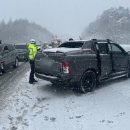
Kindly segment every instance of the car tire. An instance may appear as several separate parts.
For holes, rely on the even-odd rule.
[[[85,72],[82,77],[80,81],[80,86],[79,90],[83,93],[85,93],[90,92],[94,90],[97,84],[97,80],[96,73],[93,71],[89,70]]]
[[[1,64],[0,66],[1,70],[0,75],[3,75],[5,73],[5,69],[4,64]]]
[[[14,63],[13,67],[16,68],[19,66],[19,61],[17,57],[15,60],[15,65]]]

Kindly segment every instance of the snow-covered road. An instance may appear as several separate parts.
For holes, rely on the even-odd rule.
[[[130,79],[122,79],[105,83],[104,83],[92,93],[82,94],[75,93],[68,89],[59,88],[51,85],[49,82],[42,80],[38,80],[39,82],[34,85],[28,84],[28,80],[29,72],[25,72],[27,73],[19,81],[15,90],[9,97],[6,101],[6,107],[0,110],[0,130],[111,130],[129,130],[130,128],[130,84]]]
[[[14,92],[16,87],[17,87],[17,83],[19,83],[21,79],[29,69],[29,64],[27,63],[20,63],[18,68],[14,69],[12,68],[8,69],[4,75],[0,76],[0,109],[1,109],[6,105],[8,104],[4,101],[6,101],[6,97],[7,99],[10,95],[10,94]]]

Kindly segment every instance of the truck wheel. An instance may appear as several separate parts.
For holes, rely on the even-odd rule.
[[[90,70],[86,72],[85,72],[81,79],[80,84],[80,91],[84,93],[93,91],[96,86],[97,82],[97,78],[95,72],[94,72]]]
[[[19,66],[19,62],[17,57],[15,60],[15,65],[14,63],[13,67],[16,68]]]

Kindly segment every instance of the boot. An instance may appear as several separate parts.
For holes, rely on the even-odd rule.
[[[30,84],[34,84],[34,82],[33,81],[29,81]]]
[[[34,79],[33,82],[38,82],[38,81]]]

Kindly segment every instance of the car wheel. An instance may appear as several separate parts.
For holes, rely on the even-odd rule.
[[[19,66],[19,61],[17,57],[15,60],[15,65],[14,63],[13,67],[16,68]]]
[[[0,75],[1,75],[5,73],[5,68],[3,63],[1,64],[0,65],[1,70]]]
[[[86,72],[85,72],[82,77],[80,83],[80,91],[84,93],[93,91],[97,84],[97,78],[95,72],[94,72],[90,70]]]

